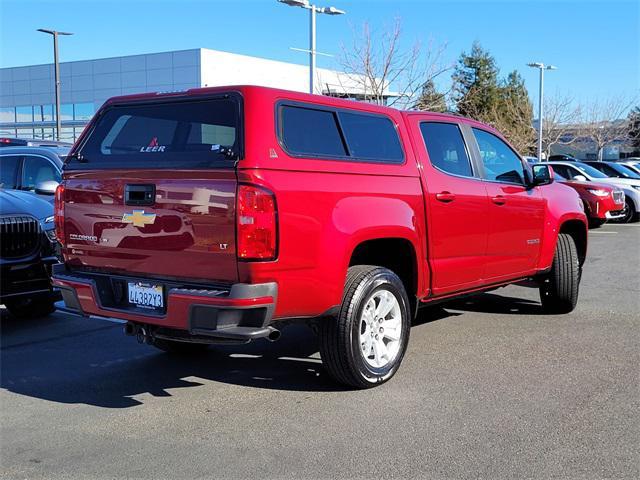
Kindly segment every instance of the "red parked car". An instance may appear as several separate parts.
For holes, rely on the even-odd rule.
[[[600,227],[610,219],[619,219],[624,217],[625,199],[624,191],[612,186],[598,183],[573,181],[566,179],[554,172],[555,178],[564,184],[569,186],[577,191],[584,204],[585,213],[587,214],[589,225],[592,228]]]
[[[64,180],[56,195],[55,217],[65,263],[54,274],[54,284],[61,289],[67,307],[87,316],[110,317],[128,321],[124,331],[169,352],[192,351],[220,342],[244,342],[263,337],[275,340],[286,323],[301,320],[316,325],[323,363],[333,379],[359,389],[380,384],[395,375],[407,348],[411,322],[422,305],[531,279],[538,281],[544,312],[569,313],[577,303],[580,274],[587,250],[587,219],[576,191],[553,180],[552,171],[544,164],[528,166],[497,131],[481,123],[451,115],[402,111],[364,103],[260,87],[244,86],[198,89],[169,94],[150,94],[112,98],[99,110],[74,147],[64,169]]]

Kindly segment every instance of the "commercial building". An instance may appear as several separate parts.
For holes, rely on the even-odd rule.
[[[75,140],[96,110],[107,98],[118,95],[155,91],[173,91],[199,87],[242,84],[260,85],[307,92],[309,79],[307,66],[207,49],[194,49],[60,63],[61,91],[61,140]],[[53,139],[55,126],[54,106],[55,102],[53,64],[0,68],[0,136]],[[317,93],[359,99],[363,98],[360,82],[345,73],[319,68],[317,72]]]

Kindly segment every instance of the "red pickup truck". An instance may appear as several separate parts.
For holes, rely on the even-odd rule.
[[[397,370],[407,347],[412,320],[421,305],[534,279],[540,287],[543,310],[554,313],[570,312],[576,305],[581,269],[587,249],[587,221],[577,192],[553,181],[553,173],[544,163],[529,167],[497,131],[483,124],[453,115],[396,110],[364,103],[252,86],[242,86],[118,97],[107,101],[75,144],[64,168],[64,179],[55,196],[55,223],[65,262],[54,272],[54,283],[62,292],[67,308],[87,316],[126,320],[125,332],[169,352],[191,352],[219,342],[246,342],[258,338],[278,339],[281,327],[292,321],[307,321],[317,330],[323,363],[331,376],[341,383],[362,389],[389,380]]]

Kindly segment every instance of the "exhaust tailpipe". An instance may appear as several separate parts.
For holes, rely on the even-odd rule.
[[[130,322],[129,322],[124,325],[124,326],[123,330],[125,335],[130,336],[132,336],[136,335],[136,329],[137,331],[136,325]]]
[[[274,328],[272,328],[272,329],[266,338],[267,338],[268,341],[274,342],[280,339],[281,335],[281,331]]]
[[[147,328],[143,326],[139,326],[137,329],[136,336],[138,343],[151,344],[153,344],[154,340],[153,336],[149,330]]]

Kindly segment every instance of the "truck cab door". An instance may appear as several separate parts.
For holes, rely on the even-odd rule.
[[[431,295],[438,296],[475,287],[481,283],[484,266],[488,231],[486,219],[489,206],[484,185],[473,163],[459,124],[449,119],[442,121],[440,117],[430,118],[415,115],[411,124],[417,157],[421,164],[422,180],[425,197],[427,224],[427,250],[428,262],[431,269]]]
[[[544,200],[538,188],[530,188],[526,186],[525,167],[523,162],[510,146],[499,137],[488,131],[475,127],[470,129],[477,143],[474,147],[475,153],[479,158],[478,164],[483,170],[484,182],[489,201],[487,257],[484,277],[487,284],[525,275],[533,271],[537,264],[540,252],[545,210]]]

